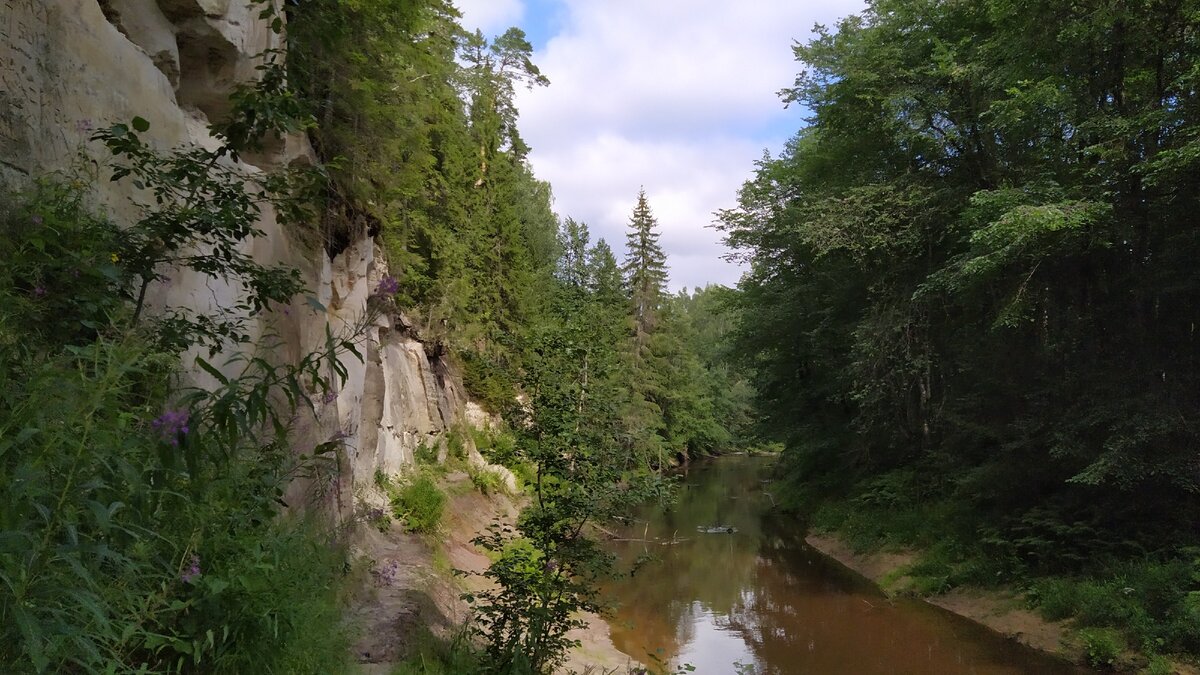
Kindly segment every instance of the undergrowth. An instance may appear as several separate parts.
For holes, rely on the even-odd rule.
[[[405,524],[410,531],[427,534],[435,533],[440,526],[447,499],[446,495],[429,473],[421,471],[410,475],[398,477],[391,482],[387,490],[394,516]]]
[[[835,532],[858,552],[907,549],[919,553],[915,563],[896,573],[909,579],[903,592],[919,595],[939,594],[963,585],[1023,589],[1027,602],[1049,620],[1070,619],[1079,629],[1087,660],[1097,666],[1109,664],[1126,645],[1153,657],[1159,654],[1200,654],[1200,549],[1186,546],[1129,556],[1118,549],[1099,553],[1085,540],[1089,529],[1086,522],[1069,520],[1047,507],[1006,519],[997,517],[982,529],[970,503],[953,493],[921,492],[916,475],[898,471],[859,485],[839,497],[810,501],[809,525],[813,530]]]

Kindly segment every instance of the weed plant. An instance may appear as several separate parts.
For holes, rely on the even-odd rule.
[[[391,494],[391,501],[395,517],[403,521],[411,531],[420,533],[429,534],[435,533],[440,525],[446,502],[446,495],[428,473],[421,472],[407,479],[394,487]]]

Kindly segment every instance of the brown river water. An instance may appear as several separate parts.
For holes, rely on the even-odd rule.
[[[668,509],[647,506],[617,535],[650,541],[614,541],[608,544],[626,570],[641,557],[654,556],[634,573],[606,586],[606,597],[618,606],[609,623],[616,648],[643,663],[676,668],[690,663],[698,674],[925,674],[956,673],[988,675],[1027,673],[1070,674],[1090,672],[1026,648],[953,614],[916,600],[889,601],[872,584],[806,545],[797,523],[768,516],[771,459],[733,456],[694,465],[683,479],[677,502]],[[719,527],[735,530],[721,533],[697,530]]]

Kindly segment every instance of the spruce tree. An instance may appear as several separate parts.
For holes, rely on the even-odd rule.
[[[630,229],[627,235],[627,255],[622,269],[630,295],[636,337],[641,341],[653,331],[667,281],[666,256],[658,242],[657,221],[653,216],[647,201],[644,189],[641,189],[630,223]]]

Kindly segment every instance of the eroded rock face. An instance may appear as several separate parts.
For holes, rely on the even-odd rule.
[[[146,139],[162,150],[188,144],[211,145],[207,125],[228,111],[227,97],[236,85],[254,77],[264,51],[280,46],[280,39],[258,15],[263,6],[247,0],[0,0],[0,184],[20,185],[37,176],[71,166],[80,150],[105,160],[87,141],[93,129],[141,116],[152,124]],[[316,416],[299,420],[297,452],[307,452],[333,437],[345,440],[339,474],[294,484],[288,503],[301,503],[314,490],[339,513],[351,514],[357,485],[370,484],[376,471],[394,472],[413,461],[413,451],[422,444],[438,446],[449,428],[464,421],[466,397],[451,367],[440,358],[431,358],[406,322],[385,312],[364,326],[369,298],[387,271],[376,245],[369,238],[354,242],[331,261],[322,249],[305,247],[266,210],[259,225],[265,235],[246,244],[247,251],[263,264],[289,264],[301,270],[312,293],[260,320],[257,336],[275,336],[270,352],[281,361],[293,361],[323,345],[327,328],[338,335],[358,331],[362,361],[347,353],[341,359],[348,375],[333,396],[313,400]],[[150,306],[183,306],[202,312],[233,306],[242,288],[186,270],[169,274],[170,280],[152,289]],[[109,183],[102,174],[96,182],[96,206],[121,221],[131,222],[138,215],[127,182]],[[263,155],[251,156],[245,171],[311,161],[312,153],[303,137],[292,137]]]

